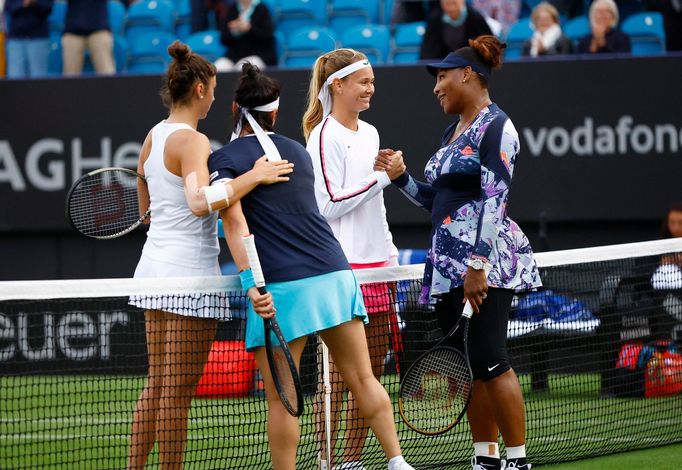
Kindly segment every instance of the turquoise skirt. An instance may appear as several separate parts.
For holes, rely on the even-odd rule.
[[[323,330],[331,328],[356,318],[362,319],[364,323],[368,323],[367,315],[359,285],[352,270],[342,270],[325,274],[292,281],[280,282],[267,284],[268,291],[272,293],[278,323],[287,342]],[[249,351],[265,345],[264,334],[264,320],[253,309],[249,302],[247,317],[246,347]]]

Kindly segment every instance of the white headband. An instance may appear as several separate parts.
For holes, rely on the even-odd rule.
[[[235,119],[237,123],[234,131],[231,137],[231,142],[239,137],[242,129],[242,115],[245,116],[264,151],[269,161],[278,161],[282,160],[280,153],[272,140],[253,117],[248,110],[267,112],[271,112],[279,108],[279,98],[274,101],[266,104],[251,108],[239,107],[239,112]]]
[[[372,67],[368,60],[364,59],[353,63],[335,72],[329,76],[318,94],[318,98],[322,104],[323,108],[323,118],[331,113],[332,105],[332,98],[328,88],[336,78],[341,79],[365,67]]]

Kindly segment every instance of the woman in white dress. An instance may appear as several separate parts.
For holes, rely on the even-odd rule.
[[[213,102],[216,83],[216,69],[210,62],[191,52],[185,44],[176,41],[167,49],[172,58],[162,96],[170,111],[168,118],[160,122],[148,134],[139,153],[138,172],[146,176],[147,184],[137,186],[141,214],[151,207],[151,223],[141,257],[135,272],[135,278],[209,276],[220,275],[218,260],[219,249],[216,224],[218,212],[259,185],[287,181],[293,165],[285,161],[270,163],[263,157],[257,161],[252,170],[229,182],[210,187],[207,163],[211,150],[208,138],[197,130],[198,121],[206,116]],[[216,332],[218,320],[231,319],[226,293],[171,296],[133,296],[129,303],[144,309],[149,366],[147,382],[138,400],[133,419],[127,468],[134,469],[143,468],[154,443],[158,443],[160,469],[181,468],[186,441],[188,411]],[[255,310],[267,313],[273,310],[271,295],[267,294],[253,300]]]

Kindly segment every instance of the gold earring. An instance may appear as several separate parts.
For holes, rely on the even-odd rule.
[[[200,98],[203,99],[204,97],[204,95],[201,95]]]

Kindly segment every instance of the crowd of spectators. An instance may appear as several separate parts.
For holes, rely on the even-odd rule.
[[[393,0],[393,8],[383,15],[383,21],[392,26],[402,23],[423,22],[424,32],[418,59],[441,58],[449,52],[465,45],[469,39],[484,34],[495,34],[504,39],[514,26],[522,22],[530,23],[529,33],[519,55],[530,57],[563,54],[628,53],[631,49],[631,39],[619,27],[625,17],[641,11],[655,11],[661,13],[665,30],[665,46],[667,51],[682,50],[682,0],[548,0],[540,2],[529,0],[439,0],[435,1]],[[114,39],[107,9],[108,0],[0,0],[0,77],[6,68],[6,75],[11,78],[38,77],[47,75],[50,41],[55,35],[48,20],[56,2],[66,4],[66,12],[60,34],[62,72],[66,75],[82,74],[85,60],[97,74],[113,74],[117,70],[114,51]],[[215,62],[220,71],[237,69],[245,59],[264,67],[278,65],[277,14],[272,9],[278,0],[187,0],[191,8],[191,32],[214,30],[225,49],[225,56]],[[567,37],[561,27],[569,20],[583,16],[588,17],[589,29],[579,40]],[[127,8],[134,3],[154,0],[119,0]]]

